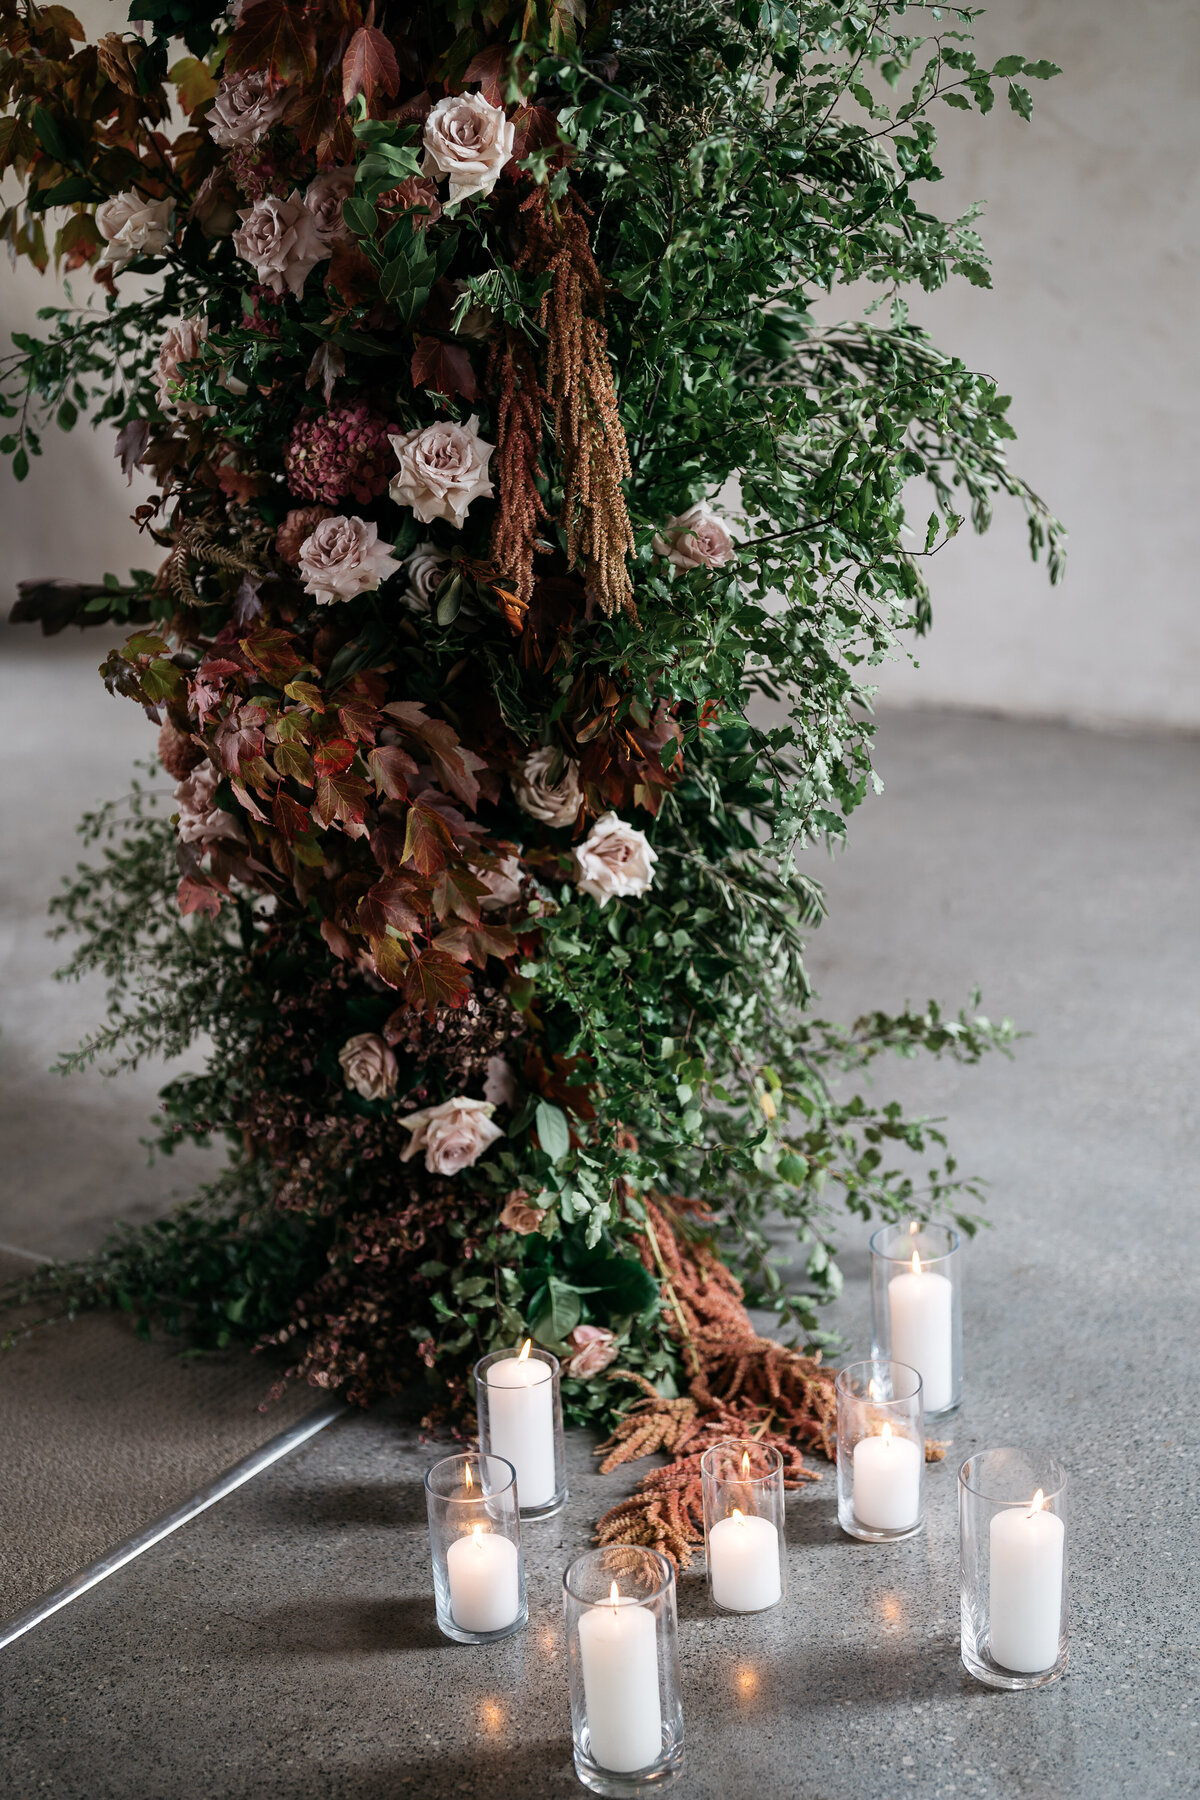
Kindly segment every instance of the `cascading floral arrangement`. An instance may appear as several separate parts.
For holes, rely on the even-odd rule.
[[[758,0],[503,0],[410,7],[374,0],[135,0],[136,27],[90,42],[65,6],[2,0],[0,162],[25,188],[0,221],[11,250],[99,284],[96,300],[48,310],[47,337],[19,336],[4,375],[5,450],[23,479],[44,419],[111,421],[123,467],[156,483],[134,517],[161,555],[126,581],[27,584],[16,617],[133,629],[102,674],[153,719],[173,800],[144,785],[84,826],[106,849],[57,904],[84,939],[69,972],[105,971],[113,1017],[66,1065],[176,1052],[207,1032],[208,1067],[165,1088],[161,1144],[225,1135],[229,1167],[196,1203],[42,1283],[68,1305],[116,1303],[217,1346],[239,1337],[291,1345],[294,1374],[362,1400],[426,1379],[461,1410],[474,1355],[529,1334],[565,1358],[571,1416],[616,1425],[613,1460],[665,1448],[673,1465],[605,1527],[686,1553],[695,1532],[687,1485],[707,1433],[735,1422],[798,1449],[829,1442],[829,1400],[814,1302],[836,1290],[833,1195],[861,1217],[972,1207],[936,1124],[862,1097],[850,1079],[887,1049],[976,1059],[1010,1028],[932,1005],[838,1027],[813,1015],[802,942],[823,906],[805,854],[834,841],[872,783],[868,670],[929,619],[922,565],[969,515],[982,530],[998,490],[1018,498],[1057,575],[1060,529],[1004,460],[1007,401],[909,322],[903,287],[989,279],[971,217],[945,223],[926,210],[938,104],[988,111],[999,88],[1020,114],[1049,63],[975,61],[966,11],[862,0],[795,11]],[[836,286],[874,282],[887,318],[825,325],[809,309]],[[797,1344],[759,1337],[743,1303],[772,1308]],[[905,509],[923,481],[931,516],[906,545]],[[789,1262],[772,1244],[780,1220],[794,1228]]]

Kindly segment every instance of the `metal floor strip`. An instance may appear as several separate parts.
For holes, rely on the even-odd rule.
[[[350,1409],[343,1401],[331,1400],[251,1453],[180,1504],[76,1573],[56,1589],[0,1627],[0,1650],[112,1575],[186,1523],[296,1449]]]

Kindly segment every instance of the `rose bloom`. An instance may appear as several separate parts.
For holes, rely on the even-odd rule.
[[[503,1057],[494,1055],[487,1058],[483,1097],[494,1105],[514,1106],[517,1096],[517,1076],[510,1063]]]
[[[723,522],[706,501],[701,501],[683,513],[669,520],[661,533],[654,534],[653,547],[656,554],[685,569],[701,567],[716,568],[728,563],[734,555],[735,548],[731,535]]]
[[[151,201],[130,190],[105,202],[95,212],[95,225],[107,244],[99,263],[118,272],[141,255],[152,256],[163,250],[171,242],[173,202],[169,199]]]
[[[199,354],[208,332],[207,320],[197,315],[182,321],[168,330],[163,339],[155,365],[156,397],[162,412],[186,417],[202,417],[209,410],[195,402],[178,399],[173,389],[179,382],[179,363],[193,361]]]
[[[393,1051],[379,1035],[364,1032],[349,1039],[338,1054],[346,1086],[368,1101],[386,1098],[393,1092],[397,1082],[397,1063]]]
[[[300,547],[298,566],[307,591],[322,605],[351,598],[360,593],[374,590],[402,565],[391,553],[393,546],[378,541],[378,526],[355,516],[334,515],[321,521]]]
[[[352,168],[338,168],[319,172],[305,191],[304,204],[312,216],[323,239],[331,249],[335,244],[350,241],[351,235],[343,220],[343,203],[353,192],[355,176]]]
[[[522,871],[520,861],[514,854],[503,856],[495,866],[476,870],[477,878],[489,890],[479,901],[481,910],[487,912],[500,910],[516,903],[521,898],[521,881]]]
[[[410,506],[423,524],[441,518],[461,530],[469,506],[475,499],[492,497],[494,490],[488,475],[488,464],[495,447],[479,437],[477,415],[472,415],[464,426],[444,421],[403,434],[392,435],[390,440],[400,465],[388,492],[396,504]]]
[[[422,175],[446,175],[450,183],[449,199],[452,205],[474,195],[488,196],[513,152],[515,128],[502,109],[491,104],[481,94],[462,94],[439,99],[426,118],[423,141],[426,153],[421,170]]]
[[[276,532],[275,547],[280,560],[292,567],[297,566],[303,545],[322,521],[335,516],[334,509],[326,506],[315,505],[290,510]]]
[[[654,882],[653,868],[658,856],[642,832],[624,822],[612,811],[597,818],[588,836],[574,851],[579,887],[603,907],[612,897],[636,897],[646,892]]]
[[[211,762],[205,761],[175,787],[174,797],[178,810],[177,831],[182,842],[204,846],[223,839],[242,839],[244,834],[239,821],[232,815],[216,807],[215,794],[219,779],[218,772]]]
[[[413,1134],[400,1159],[405,1162],[424,1150],[425,1166],[430,1173],[450,1176],[475,1163],[488,1146],[504,1135],[492,1121],[493,1103],[461,1096],[403,1117],[399,1123]]]
[[[378,197],[376,207],[394,214],[407,214],[413,231],[423,231],[440,218],[443,210],[434,180],[421,176],[410,176]]]
[[[233,242],[239,257],[254,268],[257,279],[278,295],[286,290],[299,297],[311,268],[330,254],[330,248],[315,219],[297,191],[286,198],[267,194],[251,208],[238,213],[244,224],[234,235]]]
[[[584,1379],[598,1374],[614,1362],[618,1354],[618,1346],[615,1333],[606,1328],[586,1324],[577,1326],[569,1335],[568,1342],[576,1348],[566,1365],[565,1373],[576,1378]]]
[[[541,823],[555,826],[571,825],[577,819],[582,798],[577,764],[551,746],[540,746],[528,754],[519,772],[510,779],[517,806]],[[551,779],[551,772],[557,765],[560,771],[555,779]]]
[[[408,610],[419,616],[427,616],[431,611],[433,597],[445,577],[451,558],[431,542],[426,541],[418,544],[403,563],[408,585],[401,599]]]
[[[223,148],[257,143],[282,115],[288,97],[286,88],[271,91],[266,74],[260,70],[241,75],[224,77],[208,119],[210,137]]]
[[[505,1199],[505,1204],[497,1220],[501,1228],[513,1231],[521,1235],[528,1235],[536,1231],[545,1216],[545,1210],[529,1204],[529,1195],[525,1189],[519,1187],[509,1192]]]

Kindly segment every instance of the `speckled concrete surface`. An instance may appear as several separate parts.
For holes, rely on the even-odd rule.
[[[1200,1264],[1195,1204],[1200,745],[1182,740],[1126,740],[981,720],[913,716],[885,721],[881,754],[890,794],[861,817],[854,847],[829,878],[834,915],[813,949],[827,1009],[957,994],[981,978],[987,1004],[1035,1032],[1012,1063],[974,1071],[881,1070],[878,1085],[951,1117],[964,1164],[991,1176],[993,1228],[970,1246],[966,1283],[966,1398],[947,1463],[931,1471],[926,1535],[887,1550],[851,1543],[837,1531],[832,1475],[788,1500],[790,1593],[782,1610],[745,1621],[710,1614],[699,1577],[684,1578],[680,1602],[687,1759],[679,1800],[890,1800],[903,1795],[1042,1800],[1169,1800],[1197,1792],[1195,1273]],[[370,1800],[463,1794],[553,1800],[573,1794],[558,1589],[561,1570],[622,1484],[596,1476],[586,1440],[570,1442],[572,1500],[563,1516],[527,1531],[532,1623],[523,1636],[484,1651],[445,1644],[434,1629],[419,1471],[432,1453],[380,1414],[340,1424],[8,1651],[0,1750],[3,1792],[17,1800],[192,1800]],[[1014,1440],[1050,1445],[1068,1466],[1073,1484],[1071,1666],[1064,1681],[1040,1694],[993,1694],[967,1679],[957,1658],[955,1466],[971,1449]],[[853,1355],[866,1341],[866,1256],[850,1228],[838,1324]]]

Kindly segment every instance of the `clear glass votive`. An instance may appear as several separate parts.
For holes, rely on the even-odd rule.
[[[962,1380],[961,1257],[959,1234],[947,1226],[912,1220],[880,1227],[870,1239],[872,1282],[873,1358],[904,1363],[922,1376],[925,1419],[939,1419],[960,1405]]]
[[[448,1637],[462,1643],[488,1643],[509,1635],[527,1624],[527,1610],[515,1476],[511,1464],[500,1456],[457,1453],[439,1461],[426,1472],[425,1485],[438,1627]]]
[[[919,1532],[924,1524],[924,1439],[921,1377],[914,1369],[898,1362],[874,1359],[846,1366],[836,1377],[838,1518],[843,1531],[872,1544],[902,1540]]]
[[[479,1360],[474,1368],[480,1451],[506,1458],[516,1471],[520,1516],[526,1520],[548,1517],[560,1510],[568,1496],[565,1471],[559,1361],[554,1355],[527,1342],[518,1350],[493,1352]]]
[[[1063,1674],[1068,1660],[1066,1525],[1067,1476],[1061,1465],[1048,1455],[1012,1448],[984,1451],[965,1460],[959,1472],[961,1615],[961,1660],[970,1674],[989,1686],[1013,1690],[1047,1685]]]
[[[778,1449],[750,1438],[731,1438],[712,1445],[701,1457],[702,1490],[708,1586],[714,1604],[724,1610],[741,1613],[761,1611],[777,1605],[784,1596],[786,1582],[783,1459]]]
[[[563,1581],[575,1768],[580,1781],[595,1793],[619,1800],[656,1791],[679,1775],[683,1760],[683,1726],[677,1636],[676,1587],[673,1566],[660,1552],[640,1546],[612,1545],[583,1553],[568,1566]]]

